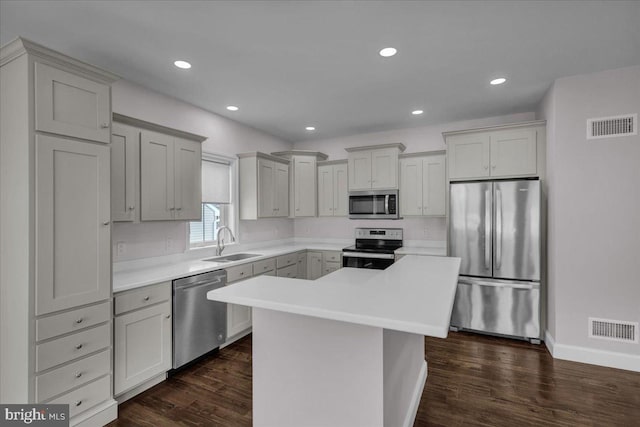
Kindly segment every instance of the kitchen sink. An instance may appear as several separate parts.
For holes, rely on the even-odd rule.
[[[250,258],[261,256],[260,254],[240,253],[236,253],[238,254],[233,254],[225,256],[221,256],[207,259],[202,260],[204,261],[219,262],[230,262],[237,261]]]

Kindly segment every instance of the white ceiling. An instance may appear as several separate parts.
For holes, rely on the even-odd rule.
[[[108,70],[134,82],[293,142],[534,110],[551,83],[559,77],[640,64],[640,2],[525,2],[429,2],[273,1],[269,2],[145,1],[5,1],[0,2],[0,44],[5,44],[19,35]],[[386,59],[377,55],[380,48],[388,46],[398,48],[397,56]],[[184,59],[194,64],[190,71],[182,71],[171,65],[175,59]],[[489,86],[489,79],[504,75],[509,81],[501,86]],[[224,109],[230,103],[241,108],[233,113]],[[425,110],[423,116],[411,116],[413,109]],[[303,130],[308,124],[318,127],[314,133]]]

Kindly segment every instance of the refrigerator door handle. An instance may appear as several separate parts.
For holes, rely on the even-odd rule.
[[[478,280],[466,280],[459,277],[458,283],[466,285],[470,285],[485,286],[493,287],[508,288],[528,290],[537,289],[539,288],[539,284],[535,283],[528,284],[526,283],[499,282],[493,282]]]
[[[484,257],[485,269],[489,270],[491,267],[491,258],[490,260],[491,252],[491,191],[486,190],[485,193],[485,220],[484,253]]]
[[[496,256],[495,267],[498,271],[501,267],[502,255],[502,228],[503,224],[502,213],[502,195],[500,190],[496,188],[496,228],[495,232],[496,238]]]

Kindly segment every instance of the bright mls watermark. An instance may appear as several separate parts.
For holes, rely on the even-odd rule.
[[[15,404],[0,404],[0,426],[21,426],[28,425],[32,426],[61,427],[69,427],[69,405],[65,404],[33,404],[29,405]]]

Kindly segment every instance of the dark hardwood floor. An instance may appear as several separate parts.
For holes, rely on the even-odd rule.
[[[553,359],[544,346],[494,337],[452,332],[446,340],[426,338],[426,358],[428,362],[428,378],[414,426],[640,426],[640,373],[619,370]],[[110,426],[163,426],[186,425],[217,426],[251,426],[251,336],[237,342],[121,405],[118,419]]]

